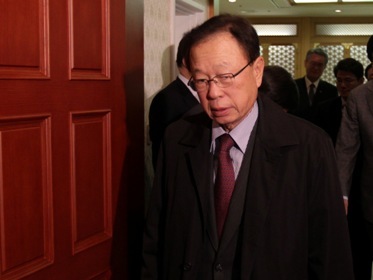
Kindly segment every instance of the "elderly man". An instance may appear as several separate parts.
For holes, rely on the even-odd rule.
[[[191,31],[191,48],[186,64],[192,73],[190,84],[198,93],[204,111],[186,117],[170,125],[165,134],[148,213],[144,235],[142,279],[244,279],[248,280],[353,279],[347,226],[332,144],[320,129],[302,120],[284,112],[282,108],[264,96],[258,96],[258,88],[261,84],[264,62],[259,53],[259,41],[256,31],[245,18],[227,15],[221,15],[212,18]]]

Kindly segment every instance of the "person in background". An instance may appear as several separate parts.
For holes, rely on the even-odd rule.
[[[373,79],[373,63],[369,64],[365,69],[365,77],[367,80],[368,81],[372,79]]]
[[[149,132],[152,145],[152,159],[153,167],[155,170],[160,145],[166,128],[168,125],[178,119],[191,108],[199,104],[198,96],[196,92],[188,86],[188,82],[191,76],[191,74],[185,66],[185,57],[188,52],[189,45],[188,34],[187,32],[178,44],[176,62],[179,73],[176,79],[155,95],[151,103],[149,113]]]
[[[332,140],[334,145],[335,145],[342,117],[342,109],[346,103],[351,90],[364,83],[364,69],[362,64],[358,61],[352,58],[347,58],[338,62],[333,71],[336,79],[339,96],[330,99],[321,103],[316,107],[315,114],[315,119],[314,123],[324,129],[328,133]]]
[[[345,106],[351,90],[364,83],[364,69],[362,64],[358,61],[352,58],[347,58],[338,62],[334,69],[334,74],[336,78],[339,96],[323,102],[319,104],[316,110],[315,123],[327,132],[335,145],[342,118],[342,111]],[[368,242],[368,237],[364,226],[364,222],[362,218],[360,201],[358,198],[360,194],[359,186],[361,158],[361,153],[357,161],[358,163],[355,167],[352,183],[354,186],[353,191],[349,197],[349,209],[347,217],[348,221],[354,268],[355,280],[362,279],[370,279],[371,270],[372,268],[371,262],[368,257],[370,253],[366,245]]]
[[[360,237],[363,241],[365,232],[368,236],[368,243],[363,245],[371,250],[362,261],[371,265],[373,253],[373,149],[373,110],[373,79],[366,83],[357,87],[351,91],[346,106],[343,111],[341,123],[336,144],[336,155],[338,171],[344,198],[346,213],[350,212],[350,200],[357,202],[360,208],[365,230],[360,233]],[[367,56],[372,62],[373,50],[373,34],[368,41],[367,46]],[[368,269],[364,269],[364,274],[356,279],[371,279],[371,271]],[[356,169],[360,172],[357,185],[355,182]],[[356,196],[352,199],[352,195]],[[362,166],[355,166],[358,164]]]
[[[321,129],[297,117],[287,113],[267,96],[257,93],[263,79],[264,59],[260,56],[259,37],[247,18],[225,14],[213,17],[191,31],[191,45],[186,64],[192,75],[190,85],[198,92],[203,112],[187,116],[173,123],[167,128],[162,145],[146,220],[143,243],[143,260],[142,279],[172,279],[273,280],[326,279],[353,280],[352,264],[348,233],[340,186],[338,180],[333,146]]]
[[[314,111],[318,104],[324,101],[338,96],[337,88],[333,85],[321,79],[321,77],[327,65],[328,61],[328,55],[323,49],[319,48],[315,48],[308,51],[305,58],[304,65],[306,70],[306,74],[304,77],[296,79],[295,81],[298,87],[300,99],[299,100],[299,105],[295,113],[297,115],[302,118],[313,121],[313,115]]]
[[[259,93],[264,94],[271,98],[275,102],[281,106],[285,111],[290,113],[295,111],[298,106],[299,100],[299,94],[297,86],[294,80],[289,72],[281,66],[274,66],[265,66],[264,69],[262,84],[259,88]]]

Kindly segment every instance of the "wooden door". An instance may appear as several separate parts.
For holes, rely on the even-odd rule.
[[[112,274],[110,264],[114,224],[121,188],[126,189],[124,175],[129,167],[125,163],[130,137],[127,132],[128,120],[126,82],[128,53],[130,44],[126,47],[125,13],[127,12],[125,0],[0,0],[0,226],[0,280],[17,279],[109,279]],[[119,246],[126,248],[126,225],[117,225],[124,236]],[[140,126],[143,113],[138,110]],[[122,253],[123,262],[128,257]],[[127,199],[120,199],[125,204]],[[120,211],[127,211],[125,206]]]

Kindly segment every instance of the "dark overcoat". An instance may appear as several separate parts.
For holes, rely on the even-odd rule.
[[[353,280],[349,240],[340,187],[338,180],[333,146],[328,136],[319,128],[301,119],[286,113],[272,101],[264,97],[258,97],[259,114],[254,134],[250,141],[252,154],[246,152],[237,180],[222,238],[219,244],[217,237],[213,207],[212,168],[213,157],[210,152],[211,132],[211,120],[203,113],[186,117],[174,123],[167,129],[150,201],[144,237],[142,279],[199,279],[204,280],[217,279],[278,280],[326,279]]]

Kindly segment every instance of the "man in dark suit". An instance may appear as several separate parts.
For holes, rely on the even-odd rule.
[[[326,279],[353,280],[350,248],[342,197],[337,175],[333,146],[321,129],[287,113],[266,96],[257,94],[263,77],[264,61],[260,55],[258,35],[246,18],[228,15],[220,15],[211,18],[191,31],[192,44],[186,63],[192,74],[191,85],[198,91],[203,111],[178,120],[167,128],[162,146],[149,207],[144,235],[142,279],[202,280],[211,279],[273,280]]]
[[[365,246],[370,248],[370,253],[366,258],[361,260],[371,264],[373,253],[373,177],[373,110],[373,79],[364,84],[359,86],[352,90],[350,94],[345,108],[342,113],[342,118],[336,144],[336,152],[338,171],[344,197],[346,211],[350,212],[350,203],[351,195],[358,193],[357,199],[354,199],[351,203],[357,200],[361,208],[361,214],[369,240]],[[367,56],[372,62],[373,52],[373,36],[371,36],[367,44]],[[360,172],[359,182],[358,186],[354,181],[354,177],[356,170],[356,164],[362,164],[359,168]],[[370,279],[370,272],[368,275],[357,279]],[[357,158],[362,154],[361,161]],[[361,234],[365,234],[362,230]]]
[[[186,33],[179,43],[177,53],[176,63],[179,71],[178,77],[166,87],[156,94],[151,103],[149,113],[149,132],[152,145],[152,163],[155,170],[160,144],[165,130],[168,125],[180,118],[183,114],[196,105],[199,104],[198,96],[196,92],[188,86],[188,82],[191,76],[191,75],[184,63],[185,55],[187,54],[189,42],[188,41],[188,34]]]
[[[328,61],[328,56],[326,52],[320,48],[316,48],[308,51],[305,60],[304,65],[306,70],[306,74],[303,78],[295,79],[299,92],[299,104],[298,109],[293,113],[299,116],[310,121],[313,121],[313,116],[314,110],[318,104],[324,101],[338,96],[337,88],[333,85],[325,81],[320,78],[322,75],[327,65]]]

